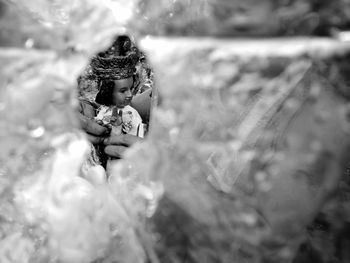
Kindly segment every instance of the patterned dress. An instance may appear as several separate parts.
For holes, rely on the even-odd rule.
[[[103,105],[98,108],[98,112],[95,118],[98,122],[102,122],[102,124],[110,126],[111,130],[111,135],[129,134],[137,136],[143,138],[144,136],[144,125],[140,116],[138,112],[132,107],[128,105],[123,108],[118,108],[115,106],[103,106]]]

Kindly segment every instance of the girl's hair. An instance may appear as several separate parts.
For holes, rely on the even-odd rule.
[[[114,105],[113,99],[113,95],[115,84],[113,80],[100,80],[99,83],[99,91],[96,96],[95,101],[96,103],[101,104],[106,106],[110,106]],[[135,82],[135,74],[133,77],[133,85],[132,89],[134,88]]]
[[[106,106],[110,106],[113,105],[113,93],[115,84],[113,80],[101,80],[99,83],[99,91],[96,96],[95,101],[96,103],[101,104]]]

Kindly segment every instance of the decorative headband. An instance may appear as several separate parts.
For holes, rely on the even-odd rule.
[[[92,71],[95,76],[100,80],[107,79],[116,79],[114,80],[129,78],[135,73],[136,69],[136,65],[139,59],[138,55],[135,51],[131,51],[124,56],[111,55],[107,56],[102,55],[98,55],[92,58],[91,65]]]

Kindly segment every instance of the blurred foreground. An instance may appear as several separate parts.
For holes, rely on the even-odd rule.
[[[260,1],[267,13],[259,16],[262,20],[242,29],[243,20],[228,19],[240,3],[236,1],[198,1],[182,0],[169,2],[149,1],[61,1],[52,2],[14,1],[16,5],[0,2],[2,23],[0,59],[2,66],[0,73],[0,134],[1,138],[0,167],[0,262],[258,262],[349,262],[349,177],[350,125],[349,58],[350,44],[333,38],[260,38],[273,35],[309,35],[321,31],[321,23],[315,25],[311,19],[302,24],[288,24],[289,31],[271,31],[275,26],[256,27],[277,7],[269,4],[275,1]],[[139,40],[140,48],[145,51],[154,66],[157,86],[162,98],[162,104],[152,112],[151,127],[147,140],[129,150],[124,160],[114,163],[114,180],[104,181],[104,171],[97,168],[87,169],[84,165],[89,149],[85,136],[79,129],[75,114],[77,102],[76,80],[92,54],[106,46],[116,33],[125,33],[125,25]],[[310,13],[326,24],[327,35],[348,25],[347,1],[332,1],[337,8],[344,6],[341,20],[335,22],[332,8],[328,13],[320,1],[319,13],[313,10],[315,2],[284,1],[290,4],[290,14],[305,17]],[[150,219],[146,211],[150,202],[159,208]],[[236,36],[261,37],[257,39],[237,39]],[[226,17],[224,28],[216,22]],[[254,6],[255,1],[248,1],[245,8]],[[308,25],[305,31],[299,31],[301,25]],[[188,36],[170,39],[168,35]],[[157,202],[164,187],[163,198]],[[148,33],[164,37],[151,37]]]

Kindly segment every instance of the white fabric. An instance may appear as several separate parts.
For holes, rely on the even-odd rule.
[[[118,116],[113,116],[113,112],[116,112],[116,106],[102,106],[98,109],[98,113],[95,119],[103,122],[103,124],[112,124],[112,129],[111,134],[120,135],[118,134],[123,134],[121,133],[134,135],[143,138],[144,136],[144,124],[142,123],[142,119],[137,111],[131,106],[128,105],[121,109],[117,109]],[[121,120],[114,121],[116,117],[117,118],[121,116]],[[122,113],[119,112],[122,111]]]

